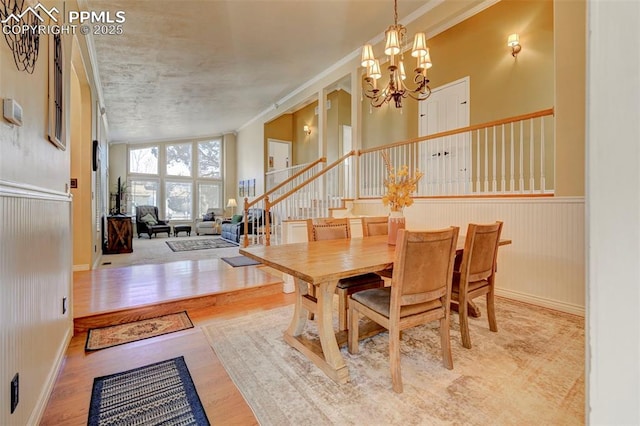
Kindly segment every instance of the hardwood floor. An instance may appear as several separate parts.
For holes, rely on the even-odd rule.
[[[65,358],[41,421],[41,425],[86,425],[93,381],[94,377],[115,373],[177,356],[184,356],[202,403],[211,423],[216,424],[251,425],[258,424],[252,412],[218,360],[199,326],[212,318],[239,316],[253,311],[270,309],[293,303],[294,295],[282,293],[282,281],[263,267],[250,267],[232,268],[222,261],[216,260],[185,261],[80,272],[74,273],[74,319],[76,332],[65,354]],[[176,309],[188,311],[195,328],[85,354],[86,329],[102,323],[124,322],[156,316]]]

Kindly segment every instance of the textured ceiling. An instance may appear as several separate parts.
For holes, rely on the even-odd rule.
[[[109,125],[109,142],[129,142],[186,138],[212,135],[235,131],[288,94],[383,31],[393,21],[393,2],[389,0],[219,0],[203,1],[130,0],[124,1],[89,0],[84,2],[91,11],[126,11],[126,18],[121,35],[93,36],[99,76]],[[398,6],[400,19],[426,4],[425,0],[401,0]]]

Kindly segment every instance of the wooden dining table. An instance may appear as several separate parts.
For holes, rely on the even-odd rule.
[[[340,279],[383,270],[392,266],[395,254],[395,246],[389,245],[387,235],[360,238],[329,240],[269,246],[256,246],[240,249],[239,253],[292,276],[295,282],[295,304],[293,317],[289,326],[284,332],[284,338],[287,343],[299,351],[320,368],[325,374],[338,383],[346,383],[349,379],[349,373],[338,346],[347,341],[346,332],[335,332],[333,321],[333,295]],[[318,339],[308,339],[303,334],[309,314],[313,313],[317,321]],[[379,332],[379,327],[371,322],[360,329],[359,339]],[[457,245],[458,254],[462,253],[465,239],[460,235]],[[309,292],[309,284],[316,287],[315,298]],[[511,240],[501,240],[500,245],[511,244]]]

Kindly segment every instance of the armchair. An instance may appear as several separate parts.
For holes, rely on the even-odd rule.
[[[154,234],[163,233],[167,233],[167,236],[170,236],[170,227],[167,221],[158,219],[158,210],[157,206],[144,205],[136,207],[136,229],[139,239],[142,233],[147,233],[150,239]]]
[[[223,213],[222,209],[213,208],[209,208],[203,217],[196,219],[195,223],[195,227],[196,235],[215,235],[220,234],[221,230],[221,226],[223,219]]]

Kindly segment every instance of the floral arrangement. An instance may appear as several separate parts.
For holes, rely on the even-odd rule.
[[[411,194],[417,190],[417,182],[421,179],[424,174],[417,170],[413,176],[409,175],[408,165],[404,165],[396,172],[389,161],[388,154],[384,150],[381,154],[383,158],[388,175],[384,182],[386,189],[386,194],[382,197],[382,201],[385,206],[390,205],[391,211],[400,211],[405,207],[413,204],[413,200]]]

